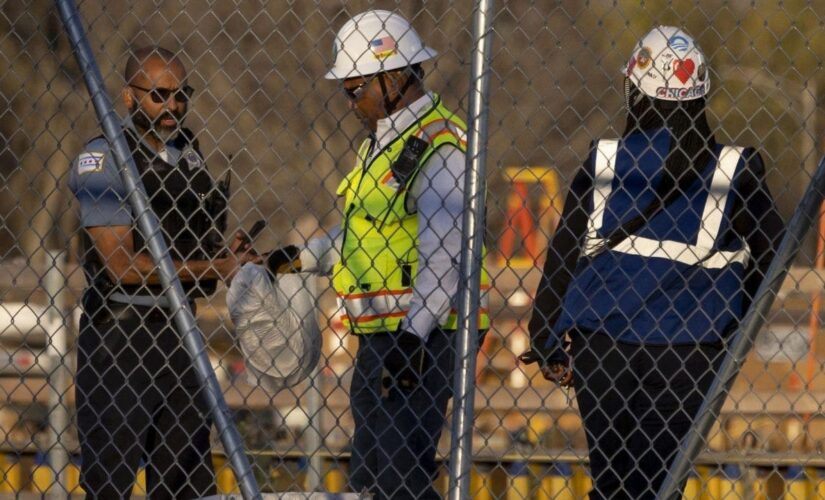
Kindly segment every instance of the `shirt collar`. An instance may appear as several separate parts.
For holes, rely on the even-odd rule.
[[[430,92],[426,92],[425,95],[398,111],[387,117],[377,121],[375,134],[376,142],[373,152],[380,151],[423,115],[430,110],[436,101],[437,96]]]

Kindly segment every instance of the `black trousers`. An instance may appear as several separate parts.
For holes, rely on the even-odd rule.
[[[605,333],[572,332],[572,347],[576,396],[588,440],[591,475],[595,484],[589,499],[654,499],[683,438],[687,433],[723,358],[722,345],[643,346],[619,343]]]
[[[148,496],[153,499],[191,499],[216,494],[209,439],[211,423],[191,361],[174,329],[171,319],[164,310],[112,305],[93,311],[85,311],[81,319],[76,384],[77,421],[81,452],[81,484],[89,498],[110,499],[129,498],[139,465],[145,464]]]
[[[453,334],[437,329],[430,334],[426,346],[430,357],[421,384],[414,391],[404,392],[396,388],[382,389],[383,358],[394,343],[393,333],[360,335],[350,393],[351,407],[355,423],[350,468],[350,485],[354,492],[369,491],[375,499],[437,499],[441,497],[432,486],[438,472],[436,458],[437,445],[445,422],[447,405],[452,393],[454,366]]]

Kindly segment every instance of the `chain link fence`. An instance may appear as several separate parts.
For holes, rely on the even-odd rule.
[[[138,227],[141,210],[120,176],[129,170],[103,132],[55,2],[28,0],[0,2],[0,235],[0,492],[109,497],[194,498],[217,494],[312,492],[399,498],[568,499],[589,498],[655,498],[736,336],[737,330],[802,199],[816,212],[822,197],[807,192],[822,154],[823,4],[819,2],[665,1],[638,2],[511,1],[492,4],[486,71],[474,22],[484,1],[242,1],[78,2],[79,19],[119,120],[127,118],[124,139],[157,220]],[[825,215],[800,219],[808,232],[786,233],[784,277],[768,312],[754,315],[759,332],[738,369],[684,482],[674,484],[689,498],[825,498],[821,307],[825,262]],[[703,72],[710,82],[706,98],[707,132],[694,120],[682,131],[744,150],[703,149],[666,133],[702,99],[667,105],[668,90],[703,87]],[[472,240],[472,175],[483,160],[483,273]],[[149,253],[152,233],[169,247],[170,280]],[[378,24],[348,22],[369,9],[402,15],[409,25],[381,13]],[[645,36],[658,25],[682,28],[668,34],[659,49]],[[237,230],[252,238],[249,251],[233,253]],[[641,82],[652,73],[660,81],[646,97]],[[190,326],[177,311],[190,311],[198,323]],[[259,219],[267,223],[259,235],[248,234]],[[544,363],[518,357],[531,349]],[[470,389],[462,404],[449,398]]]

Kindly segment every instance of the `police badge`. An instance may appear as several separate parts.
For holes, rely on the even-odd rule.
[[[199,154],[193,149],[189,149],[184,152],[183,156],[188,165],[191,170],[194,170],[203,168],[203,161]]]

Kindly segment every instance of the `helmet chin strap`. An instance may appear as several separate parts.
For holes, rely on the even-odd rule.
[[[630,83],[629,78],[625,77],[624,81],[624,85],[623,85],[625,101],[627,111],[630,111],[631,106],[630,101]]]
[[[625,100],[626,108],[629,113],[635,105],[639,103],[639,102],[642,97],[642,93],[632,83],[628,77],[625,77],[624,82],[624,88]]]
[[[396,96],[392,99],[390,99],[386,83],[384,78],[386,73],[381,73],[378,77],[380,87],[381,87],[384,103],[385,110],[388,116],[393,114],[398,104],[401,100],[406,92],[413,83],[413,75],[408,75],[406,80]]]

